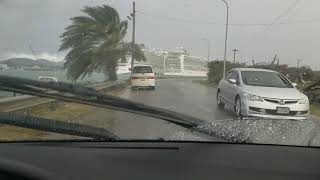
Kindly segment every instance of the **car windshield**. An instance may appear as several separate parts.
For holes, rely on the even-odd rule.
[[[242,80],[245,85],[257,86],[268,87],[287,88],[291,88],[293,87],[288,80],[287,80],[281,75],[279,73],[262,71],[241,71]]]
[[[319,1],[313,0],[311,4],[300,0],[272,0],[264,1],[242,0],[63,0],[0,0],[0,141],[94,140],[99,141],[119,140],[130,141],[141,140],[164,141],[208,141],[212,142],[274,144],[306,146],[318,146],[320,119],[320,64],[318,55],[320,22]]]
[[[134,73],[152,73],[152,68],[149,66],[137,66],[139,67],[134,67],[133,72]]]

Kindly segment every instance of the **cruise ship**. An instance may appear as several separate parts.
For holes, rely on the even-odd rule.
[[[0,70],[6,70],[10,68],[5,64],[0,64]]]

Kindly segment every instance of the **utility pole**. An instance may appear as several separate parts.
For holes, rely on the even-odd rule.
[[[238,50],[239,49],[233,49],[234,54],[233,58],[234,62],[235,65],[236,62],[236,54]]]
[[[131,15],[132,19],[132,24],[133,22],[132,28],[133,26],[132,31],[132,47],[135,43],[135,20],[136,14],[135,5],[135,1],[133,1],[133,10]],[[133,73],[134,61],[133,54],[131,54],[131,76]]]
[[[295,83],[298,79],[299,82],[300,74],[300,62],[302,62],[302,59],[297,59],[297,71],[294,79]]]
[[[166,72],[166,61],[165,61],[167,57],[167,55],[165,55],[163,61],[163,68],[165,74]]]
[[[209,39],[208,42],[208,48],[207,61],[208,66],[209,66],[210,58],[210,54],[211,44]]]
[[[253,66],[255,67],[256,65],[254,59],[252,61]]]
[[[298,71],[300,68],[300,62],[302,62],[302,59],[297,59],[297,65]]]

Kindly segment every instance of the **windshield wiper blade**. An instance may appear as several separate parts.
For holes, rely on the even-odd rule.
[[[105,129],[84,125],[73,123],[69,123],[61,121],[51,119],[36,117],[21,115],[16,114],[12,113],[6,113],[0,112],[0,123],[10,125],[26,128],[45,131],[48,132],[58,133],[63,134],[72,135],[91,138],[95,140],[111,141],[120,140],[117,136]]]
[[[141,103],[135,102],[121,98],[103,94],[99,92],[92,88],[85,87],[81,85],[67,83],[61,82],[56,83],[54,82],[44,82],[33,80],[15,77],[6,76],[0,75],[0,90],[10,91],[18,93],[33,95],[41,97],[51,98],[60,100],[64,101],[75,102],[83,104],[106,108],[121,111],[150,116],[165,120],[170,122],[187,128],[191,128],[196,126],[200,124],[206,123],[206,121],[196,118],[180,113],[161,108],[146,105]]]
[[[198,131],[196,127],[208,123],[207,121],[187,115],[173,111],[168,110],[163,108],[155,107],[132,101],[121,98],[103,94],[99,92],[92,88],[85,87],[80,85],[60,82],[44,82],[33,80],[15,77],[7,76],[0,75],[0,90],[11,91],[18,93],[26,94],[55,99],[83,104],[115,110],[153,117],[164,120],[171,123],[178,125],[191,130]],[[231,142],[244,142],[242,139],[236,140],[236,138],[230,140],[230,139],[211,132],[202,130],[201,133],[206,134],[211,136],[215,135],[223,140]]]

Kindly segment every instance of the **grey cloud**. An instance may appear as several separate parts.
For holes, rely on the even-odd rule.
[[[200,39],[205,37],[210,39],[213,43],[212,54],[215,58],[223,58],[225,7],[221,0],[136,0],[137,11],[137,41],[159,48],[170,49],[182,44],[190,50],[192,54],[206,56],[206,43]],[[39,54],[43,53],[56,54],[60,41],[59,36],[70,22],[69,18],[81,14],[80,10],[86,5],[91,6],[103,4],[109,4],[115,7],[124,19],[130,13],[132,0],[28,0],[0,0],[0,59],[10,52],[19,53],[30,53],[28,47],[30,43]],[[229,36],[228,57],[232,58],[232,48],[239,48],[239,55],[245,62],[254,58],[258,61],[270,60],[276,52],[279,55],[281,62],[294,65],[297,58],[303,58],[305,64],[319,67],[317,49],[320,45],[320,38],[318,34],[320,27],[320,23],[300,23],[283,25],[275,24],[268,30],[260,26],[244,27],[230,26]],[[270,23],[285,10],[294,0],[229,0],[230,8],[230,23],[250,23],[257,24]],[[308,4],[302,0],[289,14],[282,18],[280,22],[286,22],[316,18],[320,18],[320,14],[317,8],[320,4],[318,0],[308,0]],[[127,40],[131,40],[131,34],[129,30]],[[204,23],[209,21],[211,24]]]

